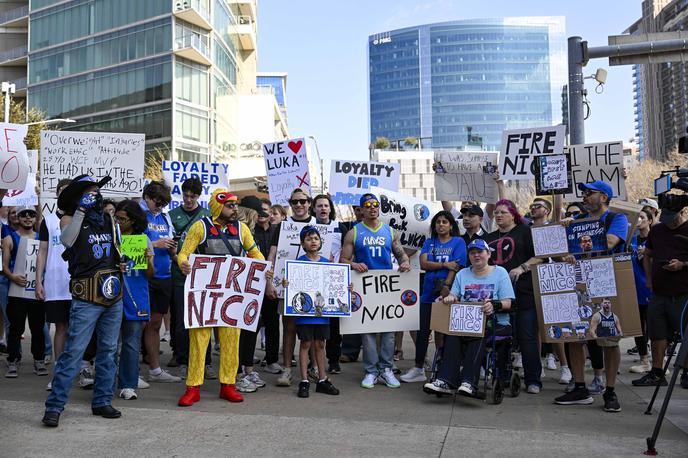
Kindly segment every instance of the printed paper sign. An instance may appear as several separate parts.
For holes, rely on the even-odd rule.
[[[575,266],[569,263],[559,262],[561,263],[547,263],[537,265],[537,277],[541,293],[553,293],[569,291],[574,291],[576,285],[575,276]]]
[[[365,273],[352,272],[353,291],[351,295],[351,317],[340,320],[340,329],[342,334],[354,334],[418,330],[420,325],[419,318],[419,271],[402,273],[394,270],[372,270]]]
[[[577,254],[604,251],[608,251],[606,233],[603,221],[592,219],[583,219],[571,222],[566,228],[566,234],[568,246],[568,250],[570,254]]]
[[[285,296],[285,316],[292,316],[339,317],[351,317],[350,304],[350,295],[348,287],[350,282],[350,266],[346,264],[325,263],[301,261],[286,261],[286,276],[289,282]]]
[[[26,145],[23,143],[28,131],[28,126],[22,124],[0,123],[0,188],[5,189],[14,189],[25,190],[27,178],[29,168]]]
[[[400,175],[400,164],[394,163],[365,162],[341,160],[332,160],[329,186],[329,191],[335,204],[359,205],[360,197],[369,190],[371,186],[379,187],[394,191],[398,191]]]
[[[617,296],[616,281],[614,271],[614,267],[612,258],[593,258],[579,261],[585,280],[588,294],[590,298],[600,298]]]
[[[183,204],[183,198],[182,185],[184,181],[190,178],[195,177],[201,181],[202,187],[202,192],[198,200],[199,205],[208,209],[208,202],[214,190],[219,187],[229,188],[229,164],[177,161],[170,161],[164,160],[162,166],[163,179],[171,188],[171,192],[172,200],[169,205],[168,209],[171,210],[180,206]]]
[[[148,237],[144,234],[139,235],[122,235],[122,240],[120,248],[120,253],[133,261],[133,269],[138,270],[143,269],[147,269],[148,263],[145,255],[145,251],[148,245]]]
[[[98,180],[109,175],[113,179],[101,189],[103,196],[116,198],[141,197],[144,181],[144,152],[145,134],[133,134],[67,131],[45,131],[41,131],[41,193],[55,196],[55,189],[59,180],[65,178],[73,178],[82,174],[87,174]]]
[[[572,192],[565,194],[564,200],[571,202],[582,200],[582,194],[578,187],[579,183],[588,183],[598,180],[604,181],[611,186],[615,197],[623,200],[627,199],[625,180],[622,175],[622,170],[624,166],[623,144],[620,140],[615,142],[575,145],[566,148],[571,158]]]
[[[538,156],[536,160],[535,181],[536,195],[555,194],[563,194],[571,192],[570,163],[569,155],[563,154],[561,155],[550,155]]]
[[[437,200],[454,201],[473,201],[493,203],[498,200],[497,185],[491,174],[486,173],[483,168],[498,164],[498,152],[460,152],[436,151],[434,155],[435,171],[435,191]]]
[[[535,256],[540,257],[546,257],[566,254],[568,250],[566,228],[561,225],[553,224],[544,226],[532,227],[531,232],[533,241]]]
[[[36,300],[35,292],[36,284],[37,257],[40,241],[35,239],[29,239],[25,237],[21,237],[17,250],[17,254],[15,262],[15,272],[17,272],[17,266],[24,265],[24,275],[27,281],[26,287],[22,287],[10,281],[9,296]]]
[[[192,271],[186,278],[184,290],[184,324],[187,329],[206,327],[236,327],[256,332],[266,284],[265,273],[271,267],[269,262],[240,257],[192,254],[189,259]]]
[[[458,304],[452,304],[450,308],[450,315],[448,331],[461,335],[481,337],[484,335],[485,321],[481,305],[462,303]]]
[[[301,138],[263,144],[263,151],[267,175],[269,194],[273,204],[288,205],[290,196],[294,189],[299,188],[310,194],[311,188],[305,139]]]
[[[503,131],[502,138],[499,167],[500,175],[503,180],[530,180],[534,178],[534,164],[533,160],[536,156],[552,154],[561,155],[565,147],[566,128],[565,124],[556,126]]]
[[[542,307],[545,324],[550,324],[574,322],[581,321],[578,312],[578,298],[575,292],[566,293],[545,295],[542,296]]]
[[[431,216],[430,211],[432,203],[427,202],[395,192],[375,187],[371,187],[371,192],[377,196],[380,202],[380,220],[388,225],[393,229],[398,232],[402,247],[413,249],[420,250],[430,233],[430,226]]]
[[[28,164],[28,169],[26,183],[24,189],[9,189],[2,200],[3,206],[33,206],[38,205],[39,200],[36,191],[36,175],[38,168],[38,150],[27,150]]]

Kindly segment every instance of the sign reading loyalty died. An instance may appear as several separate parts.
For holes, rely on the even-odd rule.
[[[289,316],[345,317],[350,316],[350,300],[348,287],[350,280],[350,268],[348,264],[342,264],[300,261],[286,261],[286,276],[288,280],[285,297],[285,310],[284,315]]]
[[[301,138],[263,144],[263,151],[270,197],[273,203],[287,206],[291,194],[294,189],[300,188],[310,195],[311,187],[311,179],[309,172],[305,139]]]
[[[533,161],[536,156],[554,154],[559,155],[563,153],[565,142],[565,125],[556,126],[503,131],[500,153],[499,171],[502,179],[507,180],[530,180],[534,178],[534,168]]]
[[[4,123],[0,123],[0,188],[5,189],[13,189],[24,190],[26,185],[29,166],[26,146],[24,142],[28,129],[28,125]]]
[[[474,201],[492,203],[498,201],[497,185],[491,174],[485,172],[485,167],[498,163],[498,152],[471,152],[437,151],[434,153],[435,175],[435,191],[437,200],[452,201]]]
[[[570,146],[566,149],[571,158],[571,168],[572,190],[565,195],[564,200],[571,202],[582,200],[582,193],[578,188],[579,183],[589,183],[599,180],[607,182],[612,188],[614,197],[623,200],[627,199],[625,180],[622,175],[624,165],[623,152],[623,143],[619,141],[602,143],[588,144]]]
[[[441,302],[435,302],[432,306],[430,329],[446,334],[460,336],[483,337],[484,333],[486,321],[483,313],[481,304],[471,303],[460,303],[448,305]]]
[[[417,270],[403,273],[395,270],[372,270],[365,273],[352,272],[353,291],[351,295],[351,317],[340,320],[341,334],[352,334],[419,330],[419,274]]]
[[[163,161],[162,170],[164,180],[171,188],[171,192],[172,200],[169,205],[169,210],[179,207],[183,204],[183,197],[182,186],[183,182],[190,178],[195,177],[201,181],[202,187],[202,191],[198,200],[199,205],[208,209],[208,203],[214,189],[218,187],[222,187],[229,189],[229,164],[177,161]]]
[[[570,193],[572,189],[570,174],[570,157],[566,153],[561,155],[548,155],[538,156],[535,161],[535,186],[537,195]]]
[[[189,259],[192,271],[186,278],[184,290],[184,324],[187,329],[206,327],[236,327],[256,332],[266,284],[265,273],[271,267],[269,262],[240,257],[192,254]]]
[[[335,204],[359,205],[360,197],[369,190],[371,186],[397,191],[399,186],[400,170],[400,164],[394,163],[365,162],[341,160],[332,160],[329,187],[329,191]]]
[[[123,198],[128,197],[140,197],[144,184],[144,152],[145,134],[128,134],[91,132],[49,131],[43,130],[41,134],[41,146],[40,150],[41,192],[54,197],[58,181],[63,178],[73,178],[84,173],[98,179],[109,175],[113,179],[100,190],[105,197]]]
[[[395,192],[375,187],[371,187],[370,191],[379,198],[380,206],[380,220],[388,225],[393,229],[398,232],[401,244],[405,248],[420,250],[430,232],[430,224],[431,216],[430,212],[431,206],[430,202],[424,201]]]

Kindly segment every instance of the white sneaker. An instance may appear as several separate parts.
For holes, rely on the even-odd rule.
[[[437,379],[431,383],[424,384],[423,390],[426,392],[433,392],[443,394],[453,394],[454,390],[452,390],[450,386],[444,381],[439,379]]]
[[[462,382],[460,386],[457,391],[458,391],[458,393],[470,396],[474,396],[475,392],[475,390],[471,384],[467,382]]]
[[[119,397],[126,400],[136,400],[137,398],[137,394],[135,390],[130,388],[126,388],[119,391]]]
[[[597,395],[602,394],[605,390],[605,381],[600,377],[594,377],[592,381],[587,387],[588,390],[591,395]]]
[[[266,383],[260,378],[259,374],[255,371],[252,372],[248,374],[246,374],[244,378],[248,379],[251,383],[253,383],[256,387],[261,388],[266,386]]]
[[[561,369],[561,374],[558,383],[563,385],[567,385],[571,382],[572,378],[572,375],[570,369],[566,366],[562,366]]]
[[[530,385],[528,385],[527,389],[527,393],[532,394],[539,394],[541,390],[539,386],[534,384]]]
[[[401,375],[399,379],[403,382],[407,383],[420,382],[425,382],[427,379],[424,372],[423,368],[411,367],[413,368],[408,369],[405,374]]]
[[[91,367],[85,367],[80,370],[79,375],[79,381],[78,383],[81,388],[86,389],[91,388],[94,384],[94,376],[90,368]]]
[[[361,387],[368,389],[372,389],[377,382],[378,378],[376,374],[367,373],[361,383]]]
[[[138,381],[137,388],[140,389],[146,389],[150,388],[150,384],[145,381],[140,377],[138,377]]]
[[[286,369],[281,372],[281,373],[276,382],[277,386],[284,386],[286,387],[291,386],[292,382],[292,376],[291,371],[290,369]]]
[[[207,380],[213,380],[217,379],[218,376],[212,365],[206,365],[205,368],[204,374],[204,378]]]
[[[549,370],[556,370],[557,368],[555,357],[552,353],[548,353],[546,356],[545,361],[545,368]]]
[[[649,372],[652,368],[651,364],[648,361],[646,365],[642,363],[639,365],[632,366],[629,368],[629,372],[634,373],[642,373]]]
[[[161,369],[161,374],[155,375],[151,372],[149,372],[148,382],[169,383],[179,383],[182,379],[179,377],[172,375],[164,370]]]
[[[400,388],[400,383],[395,376],[391,369],[385,369],[379,377],[388,387],[393,388]]]
[[[282,366],[281,366],[277,363],[271,363],[265,367],[264,371],[273,374],[278,374],[282,372],[283,370]]]
[[[520,352],[514,354],[513,364],[513,368],[523,368],[522,360],[522,356]]]
[[[244,377],[237,381],[235,385],[237,390],[238,391],[244,393],[252,393],[256,391],[257,391],[258,387],[245,377]]]

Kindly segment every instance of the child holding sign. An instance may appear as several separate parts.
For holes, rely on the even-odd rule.
[[[325,369],[325,341],[330,338],[329,318],[312,316],[304,317],[298,316],[296,320],[296,333],[300,340],[299,355],[299,362],[301,378],[298,389],[298,397],[304,398],[309,397],[308,362],[310,348],[314,345],[316,362],[319,375],[316,391],[331,395],[338,395],[339,391],[328,379]],[[301,244],[306,254],[296,259],[302,261],[321,262],[328,263],[328,259],[319,255],[322,243],[321,237],[316,227],[309,225],[303,228],[300,234]],[[284,288],[288,287],[288,279],[284,278],[283,283]]]

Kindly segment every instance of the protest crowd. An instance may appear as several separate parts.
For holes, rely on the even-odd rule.
[[[401,197],[396,189],[362,186],[357,194],[338,189],[314,196],[303,180],[261,199],[254,195],[237,196],[226,184],[209,185],[192,173],[178,185],[178,205],[173,208],[173,184],[161,179],[147,181],[138,197],[104,198],[113,178],[105,173],[64,177],[54,184],[57,211],[47,213],[41,205],[2,206],[2,250],[0,352],[7,354],[6,379],[45,376],[47,395],[43,425],[56,427],[74,386],[93,390],[92,413],[100,417],[120,418],[112,398],[133,401],[160,382],[180,384],[178,406],[190,407],[201,399],[201,385],[218,378],[220,399],[237,403],[271,391],[265,386],[294,387],[297,397],[348,395],[336,388],[337,375],[348,369],[345,363],[362,360],[361,389],[416,388],[420,396],[458,395],[501,403],[500,393],[540,395],[544,371],[555,371],[563,392],[552,401],[559,405],[593,404],[599,394],[604,412],[620,412],[622,408],[614,388],[621,360],[620,339],[632,336],[638,364],[624,370],[639,374],[633,385],[651,387],[668,384],[663,366],[669,344],[679,338],[688,318],[688,208],[663,209],[649,196],[635,205],[617,205],[619,194],[607,180],[573,183],[569,176],[561,185],[568,192],[539,192],[524,212],[506,197],[504,160],[498,169],[491,166],[477,172],[495,192],[483,199],[440,199],[441,210]],[[415,344],[412,367],[401,372],[402,341],[409,335]],[[439,178],[452,173],[449,156],[437,156],[433,169]],[[353,207],[354,221],[338,221],[339,196]],[[543,177],[544,161],[534,176],[542,189],[557,189]],[[30,338],[31,360],[22,349],[23,338]],[[680,385],[688,390],[688,371],[683,368]],[[277,154],[283,146],[265,147],[264,155]],[[161,352],[161,339],[169,342],[172,355]],[[591,365],[593,378],[585,378],[587,364]],[[258,344],[265,358],[255,358]],[[25,335],[27,319],[31,337]]]

